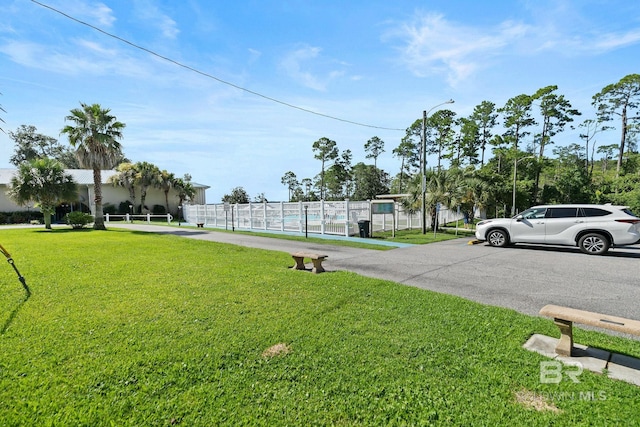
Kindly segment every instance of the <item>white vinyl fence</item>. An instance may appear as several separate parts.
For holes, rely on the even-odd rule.
[[[228,204],[184,205],[182,211],[186,223],[218,228],[306,233],[351,236],[359,234],[359,221],[370,221],[370,232],[422,228],[420,212],[412,214],[405,212],[400,203],[395,203],[395,214],[371,214],[371,201],[344,201],[282,202],[272,202],[240,204]],[[460,214],[441,208],[438,214],[439,225],[461,218]],[[430,226],[430,218],[427,216],[427,225]]]

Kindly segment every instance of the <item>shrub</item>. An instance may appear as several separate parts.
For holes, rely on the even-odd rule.
[[[28,216],[27,212],[17,211],[13,212],[12,212],[11,216],[10,223],[17,224],[27,223],[28,221]]]
[[[166,213],[166,211],[165,206],[161,205],[155,204],[152,209],[152,214],[157,215],[165,215]]]
[[[79,229],[84,228],[84,226],[95,221],[92,215],[78,211],[73,212],[69,213],[65,216],[67,224],[72,226],[73,229]]]
[[[26,211],[0,212],[0,224],[24,224],[31,223],[31,220],[38,220],[43,224],[43,215],[40,211],[36,210],[28,210]]]
[[[125,200],[127,201],[120,202],[118,209],[118,213],[123,214],[131,213],[135,213],[136,211],[135,206],[132,208],[129,207],[133,205],[129,200]]]
[[[116,209],[115,205],[114,205],[110,203],[107,203],[103,205],[103,213],[106,214],[113,215],[117,213],[117,209]]]

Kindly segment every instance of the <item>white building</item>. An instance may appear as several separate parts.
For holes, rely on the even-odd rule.
[[[73,201],[67,210],[81,210],[95,215],[93,171],[86,169],[65,169],[66,173],[71,174],[78,187],[78,195],[77,200]],[[110,204],[118,208],[121,203],[131,202],[129,193],[124,187],[116,186],[109,182],[109,178],[118,173],[113,170],[101,170],[102,185],[103,207]],[[33,206],[27,207],[17,205],[6,195],[8,187],[13,176],[17,173],[16,169],[0,168],[0,212],[6,212],[23,211],[29,209],[33,210]],[[151,211],[155,205],[165,206],[165,195],[162,190],[150,187],[147,191],[145,205]],[[208,186],[191,182],[196,192],[194,199],[187,202],[193,204],[206,204],[206,197],[205,192]],[[171,189],[168,194],[169,204],[169,213],[176,216],[178,212],[179,199],[175,190]],[[136,187],[136,204],[140,205],[140,190]],[[62,212],[66,208],[61,206]]]

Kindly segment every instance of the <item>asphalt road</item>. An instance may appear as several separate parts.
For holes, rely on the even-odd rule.
[[[468,245],[469,239],[459,239],[426,245],[419,245],[382,251],[292,241],[190,228],[179,229],[159,226],[121,224],[117,226],[252,247],[287,252],[302,250],[325,253],[329,257],[323,264],[327,271],[347,270],[366,276],[394,281],[406,285],[459,296],[482,303],[509,308],[536,316],[545,304],[555,304],[640,320],[640,245],[614,249],[604,256],[584,255],[577,248],[518,245],[507,248],[494,248],[484,244]]]

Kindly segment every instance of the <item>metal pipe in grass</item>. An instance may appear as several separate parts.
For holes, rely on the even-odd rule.
[[[21,274],[16,266],[14,261],[8,251],[1,245],[0,246],[0,252],[6,257],[8,262],[12,267],[16,273],[26,293],[26,297],[25,301],[31,296],[31,292],[27,284],[25,279]]]
[[[21,274],[16,266],[14,261],[8,251],[0,244],[0,252],[6,257],[8,262],[12,267],[16,273],[26,293],[26,295],[24,299],[11,313],[1,329],[0,330],[0,335],[4,334],[13,321],[13,320],[18,313],[20,309],[23,305],[31,296],[31,292],[27,284],[25,278]]]

